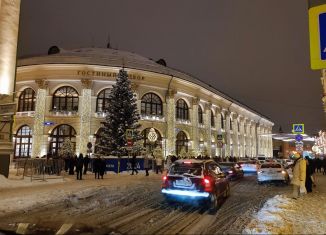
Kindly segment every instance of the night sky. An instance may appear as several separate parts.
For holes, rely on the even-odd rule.
[[[18,52],[19,57],[46,54],[49,47],[55,45],[67,49],[86,47],[106,47],[109,34],[112,48],[134,52],[155,60],[164,58],[169,66],[193,75],[268,117],[275,123],[274,132],[278,132],[280,125],[285,132],[290,132],[293,123],[304,123],[307,134],[314,134],[325,127],[324,115],[322,109],[322,88],[320,80],[321,72],[310,70],[307,0],[202,0],[198,1],[180,0],[167,0],[161,1],[143,0],[22,0]]]

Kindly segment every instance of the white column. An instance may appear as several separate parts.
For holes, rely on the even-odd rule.
[[[14,90],[15,82],[16,60],[17,49],[18,33],[19,24],[20,6],[20,0],[1,0],[0,3],[0,85],[0,94],[12,95],[12,93]]]
[[[175,102],[174,97],[175,91],[171,90],[169,90],[167,96],[166,101],[167,99],[166,121],[167,119],[167,140],[166,142],[167,154],[176,154],[175,149],[175,141],[176,143],[175,136]]]
[[[236,114],[233,114],[233,157],[239,157],[239,144],[238,127],[238,119]]]
[[[225,117],[226,117],[225,120],[225,128],[226,140],[225,153],[225,157],[231,155],[231,147],[230,149],[231,141],[230,124],[230,115],[228,112]]]
[[[79,142],[77,145],[78,147],[77,152],[82,153],[84,156],[87,152],[87,143],[89,142],[89,138],[91,134],[91,117],[92,113],[91,108],[92,93],[91,86],[91,81],[87,80],[82,80],[83,87],[82,92],[80,99],[79,111],[80,119],[80,129]]]
[[[192,123],[191,121],[192,127],[192,147],[193,151],[197,154],[199,151],[199,127],[198,112],[199,98],[193,98],[192,101]]]
[[[38,87],[35,106],[35,112],[32,136],[33,134],[32,145],[32,157],[37,157],[37,156],[41,157],[41,155],[45,155],[46,153],[46,148],[47,142],[48,141],[44,142],[44,128],[45,114],[47,91],[47,87],[48,83],[45,80],[41,79],[42,80],[38,80],[34,81],[38,84]]]
[[[211,103],[207,103],[205,109],[205,130],[206,128],[205,135],[205,139],[206,145],[205,145],[207,152],[208,156],[211,156]]]

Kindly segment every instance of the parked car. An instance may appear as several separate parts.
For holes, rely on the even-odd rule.
[[[257,169],[259,168],[259,162],[255,160],[252,160],[248,161],[241,161],[237,163],[241,166],[241,167],[245,174],[246,173],[257,173]]]
[[[238,163],[230,162],[220,162],[219,165],[226,176],[229,180],[233,180],[238,179],[243,177],[244,175],[243,169],[241,167]]]
[[[281,164],[277,163],[266,163],[262,164],[257,173],[257,179],[258,183],[260,183],[270,181],[281,181],[288,184],[290,180],[288,172],[287,172]]]
[[[230,193],[230,187],[229,182],[222,170],[216,162],[212,160],[182,159],[174,162],[168,170],[167,175],[163,176],[163,181],[161,190],[167,201],[174,200],[185,199],[189,201],[197,200],[201,205],[208,207],[211,212],[215,212],[221,205],[224,198],[228,197]]]

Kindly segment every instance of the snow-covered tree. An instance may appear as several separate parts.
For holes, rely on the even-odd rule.
[[[59,156],[66,158],[72,156],[73,156],[74,152],[71,140],[69,138],[65,138],[63,143],[60,149],[59,150]]]
[[[140,117],[137,108],[136,99],[131,89],[131,85],[126,71],[123,69],[121,69],[116,79],[116,83],[111,90],[109,94],[108,100],[108,104],[106,108],[106,115],[105,122],[103,122],[103,128],[98,137],[99,139],[97,145],[98,153],[104,155],[113,155],[117,156],[126,155],[127,153],[126,147],[127,143],[125,133],[127,129],[133,129],[133,139],[134,143],[141,139],[141,136],[138,130],[140,126],[138,122]]]

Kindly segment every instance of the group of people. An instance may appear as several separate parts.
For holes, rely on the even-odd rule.
[[[293,185],[293,198],[296,199],[302,194],[309,193],[313,192],[312,191],[314,186],[316,186],[316,182],[315,173],[320,172],[321,174],[321,168],[323,168],[323,174],[325,174],[326,172],[326,158],[321,159],[317,157],[313,159],[309,157],[304,157],[297,153],[294,156],[294,162],[292,167],[293,177],[291,182]]]
[[[89,168],[90,159],[88,155],[84,157],[82,153],[81,152],[77,158],[77,155],[68,157],[65,158],[65,171],[70,173],[68,174],[73,176],[75,171],[76,172],[77,178],[77,180],[82,180],[82,176],[86,174]],[[104,174],[106,170],[106,163],[104,159],[97,156],[93,161],[93,171],[95,174],[95,179],[99,179],[100,177],[103,179]]]

